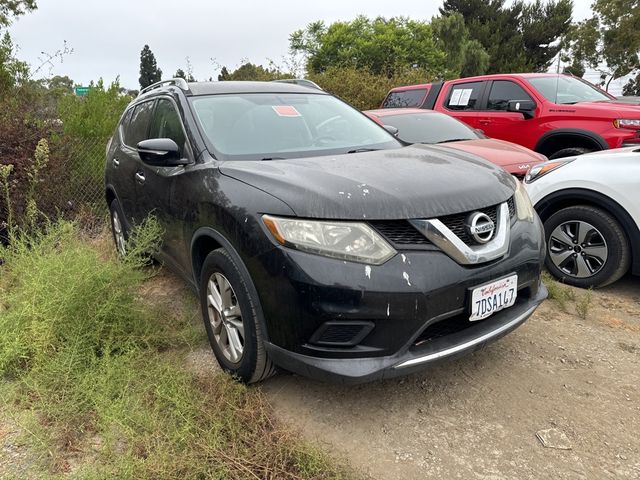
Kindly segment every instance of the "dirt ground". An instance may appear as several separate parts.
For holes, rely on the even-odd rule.
[[[453,361],[412,376],[353,387],[323,384],[289,374],[282,374],[263,385],[280,417],[301,429],[308,438],[319,442],[371,478],[382,479],[604,479],[611,478],[640,479],[640,278],[628,278],[613,286],[592,293],[592,304],[585,319],[575,315],[575,302],[569,302],[564,313],[556,301],[547,301],[525,325],[487,348],[457,361]],[[535,433],[550,429],[554,437],[548,447],[543,446]],[[576,289],[578,298],[585,293]]]

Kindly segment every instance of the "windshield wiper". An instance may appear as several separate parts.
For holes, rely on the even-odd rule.
[[[473,139],[465,138],[455,138],[453,139],[448,139],[436,142],[436,144],[447,143],[451,142],[455,142],[471,140]],[[425,143],[427,142],[422,142]]]
[[[373,151],[377,151],[381,149],[371,148],[357,148],[359,149],[354,149],[346,152],[349,154],[356,153],[368,152]]]
[[[264,157],[266,158],[262,158],[261,161],[281,160],[286,159],[283,157]]]

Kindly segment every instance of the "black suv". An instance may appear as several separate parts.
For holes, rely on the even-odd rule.
[[[107,149],[106,192],[117,249],[125,256],[127,232],[153,211],[166,231],[159,259],[194,285],[199,293],[205,325],[213,351],[221,366],[245,382],[254,382],[270,376],[277,366],[308,376],[347,382],[359,382],[408,373],[436,361],[472,351],[523,324],[547,295],[539,280],[544,252],[542,227],[521,184],[504,171],[473,155],[436,146],[405,146],[383,128],[353,108],[322,90],[288,83],[238,82],[190,83],[174,79],[148,88],[127,108]]]

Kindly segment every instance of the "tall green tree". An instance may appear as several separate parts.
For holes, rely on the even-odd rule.
[[[483,46],[476,40],[471,40],[465,24],[464,18],[460,13],[456,12],[445,16],[434,18],[431,23],[434,34],[436,45],[445,53],[447,66],[458,75],[465,77],[484,74],[488,70],[490,58]]]
[[[29,76],[29,65],[16,57],[16,49],[8,32],[5,32],[0,38],[0,93],[17,85],[22,84],[28,80]]]
[[[505,73],[523,71],[546,71],[560,49],[559,40],[570,28],[573,4],[571,0],[550,0],[545,2],[537,0],[531,3],[520,0],[507,4],[505,0],[445,0],[440,10],[441,15],[446,16],[456,13],[462,14],[471,40],[477,40],[489,55],[489,66],[488,73]]]
[[[139,79],[140,87],[144,88],[162,80],[162,70],[158,68],[155,56],[148,45],[145,45],[140,56],[140,75]]]
[[[34,0],[0,0],[0,26],[8,26],[12,17],[16,17],[24,14],[37,8],[36,1]]]
[[[400,17],[386,19],[382,17],[371,19],[364,16],[358,16],[353,21],[335,22],[328,26],[321,21],[311,23],[304,29],[293,32],[289,37],[291,54],[302,54],[306,56],[308,73],[322,73],[330,67],[354,67],[360,69],[367,69],[371,74],[392,76],[397,67],[404,68],[408,66],[436,72],[443,76],[447,70],[444,52],[436,46],[431,27],[428,23]]]

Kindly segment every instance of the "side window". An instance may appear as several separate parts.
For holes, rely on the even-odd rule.
[[[185,135],[180,117],[172,102],[167,99],[159,99],[156,106],[149,134],[149,138],[168,138],[174,140],[181,150],[184,151],[185,143]]]
[[[427,89],[415,89],[411,90],[390,92],[384,101],[383,108],[394,108],[415,107],[419,107],[422,103],[427,93]]]
[[[508,102],[514,100],[531,100],[531,98],[521,86],[511,81],[499,80],[493,82],[489,96],[487,107],[488,110],[506,111]]]
[[[125,130],[124,143],[129,146],[135,148],[139,142],[147,139],[147,133],[153,109],[153,101],[149,101],[138,105],[133,109],[129,123]]]
[[[460,111],[471,110],[478,110],[480,98],[485,82],[469,82],[471,83],[457,84],[452,87],[449,93],[446,103],[446,107],[450,110]]]
[[[134,109],[130,109],[125,112],[125,113],[120,123],[118,128],[118,132],[120,136],[122,142],[126,143],[125,140],[125,133],[128,128],[130,121],[132,113]]]

